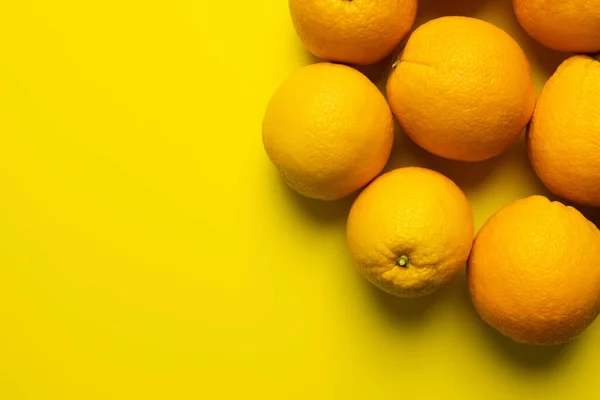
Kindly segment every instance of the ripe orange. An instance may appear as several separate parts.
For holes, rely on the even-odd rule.
[[[546,84],[540,96],[528,134],[528,148],[531,162],[537,174],[550,190],[560,196],[577,203],[594,206],[600,206],[600,62],[586,56],[577,56],[566,59]]]
[[[417,0],[290,0],[289,4],[293,22],[300,37],[311,52],[318,57],[326,60],[361,65],[372,64],[384,58],[394,50],[409,31],[414,22],[417,9]]]
[[[407,135],[420,146],[432,153],[447,158],[464,161],[480,161],[496,156],[505,150],[524,129],[531,117],[535,102],[535,92],[529,64],[524,53],[517,43],[504,31],[484,21],[463,17],[443,17],[424,24],[411,35],[388,82],[387,90],[389,102],[398,121]]]
[[[289,186],[305,196],[318,199],[331,200],[342,198],[363,187],[381,172],[389,157],[393,141],[393,117],[384,97],[373,83],[365,76],[351,67],[328,63],[319,63],[302,68],[290,77],[274,94],[267,108],[263,122],[263,141],[267,153]]]
[[[467,268],[468,284],[475,308],[486,322],[503,334],[519,342],[532,344],[549,345],[564,343],[584,330],[596,317],[600,308],[600,231],[575,209],[541,196],[534,196],[513,202],[498,212],[486,222],[476,237]]]
[[[535,39],[546,46],[556,50],[568,52],[587,52],[591,53],[600,51],[600,0],[565,0],[561,1],[533,0],[513,0],[514,9],[518,20],[524,29]]]
[[[465,265],[472,244],[474,227],[472,211],[464,194],[450,179],[434,171],[422,168],[409,167],[394,170],[381,176],[371,183],[359,196],[351,208],[347,226],[347,236],[349,248],[361,271],[370,282],[386,292],[403,297],[416,297],[434,292],[451,280]]]

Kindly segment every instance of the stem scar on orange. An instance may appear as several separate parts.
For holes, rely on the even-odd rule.
[[[415,167],[408,167],[394,170],[377,178],[359,195],[351,209],[347,226],[347,237],[349,248],[361,271],[369,281],[384,291],[400,297],[418,297],[434,292],[446,284],[464,267],[472,245],[474,226],[471,208],[463,192],[448,178],[432,170]]]

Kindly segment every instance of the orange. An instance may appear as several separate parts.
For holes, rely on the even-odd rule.
[[[432,293],[446,284],[464,267],[472,245],[474,227],[472,211],[464,194],[451,180],[437,172],[423,168],[410,167],[397,169],[381,176],[371,183],[357,198],[350,211],[347,226],[347,238],[350,251],[357,262],[360,270],[369,281],[384,291],[400,297],[415,297]]]
[[[586,56],[577,56],[566,59],[546,84],[540,96],[528,134],[528,148],[531,162],[537,174],[550,190],[560,196],[577,203],[594,206],[600,206],[600,62]]]
[[[389,157],[393,141],[393,118],[385,98],[369,79],[351,67],[328,63],[319,63],[302,68],[290,77],[274,94],[266,110],[263,122],[263,141],[267,154],[278,169],[288,185],[304,196],[325,200],[335,200],[346,196],[366,185],[383,169]]]
[[[513,4],[517,18],[524,29],[535,39],[546,46],[556,50],[568,52],[595,52],[600,51],[600,0],[514,0]]]
[[[597,316],[600,304],[600,233],[596,227],[575,209],[556,202],[551,202],[543,196],[535,196],[513,202],[499,211],[486,222],[476,237],[467,268],[468,285],[476,310],[486,322],[503,334],[519,342],[542,345],[551,345],[564,343],[584,330]]]
[[[416,16],[417,6],[417,0],[289,0],[291,15],[296,31],[309,50],[318,57],[326,60],[361,65],[372,64],[384,58],[396,48],[412,27]]]
[[[411,35],[389,79],[387,89],[389,102],[398,121],[406,134],[421,147],[434,154],[451,159],[465,161],[479,161],[491,158],[503,152],[525,128],[531,117],[535,102],[535,92],[529,64],[524,53],[517,43],[504,31],[484,21],[465,17],[443,17],[424,24]]]

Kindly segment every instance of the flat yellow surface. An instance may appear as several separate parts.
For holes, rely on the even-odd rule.
[[[152,1],[8,0],[0,2],[0,399],[92,399],[550,399],[599,399],[600,323],[593,325],[580,339],[563,348],[535,348],[513,344],[486,327],[472,310],[463,275],[441,293],[417,301],[398,300],[378,292],[359,276],[345,247],[345,221],[352,199],[328,204],[302,199],[284,186],[261,148],[261,113],[273,91],[292,71],[315,60],[304,50],[292,27],[285,0],[224,1],[192,0]],[[522,139],[501,157],[481,164],[463,164],[432,157],[399,135],[389,167],[420,165],[437,169],[454,179],[472,200],[478,228],[495,210],[514,199],[544,191],[528,165]],[[538,90],[565,56],[543,48],[526,36],[515,21],[509,1],[476,1],[422,0],[418,23],[445,14],[473,15],[497,24],[518,39],[530,58]],[[391,59],[363,70],[379,83],[384,83]]]

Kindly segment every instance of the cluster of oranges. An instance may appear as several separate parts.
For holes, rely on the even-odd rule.
[[[532,166],[545,185],[554,193],[577,204],[600,207],[600,62],[590,55],[576,55],[566,60],[548,81],[537,101],[528,60],[520,46],[504,31],[484,21],[465,17],[444,17],[432,20],[412,32],[396,61],[387,84],[387,99],[366,76],[347,65],[366,65],[382,60],[399,46],[412,28],[418,7],[417,0],[290,0],[291,15],[297,32],[310,51],[327,62],[306,66],[291,76],[274,94],[264,115],[263,138],[266,151],[288,185],[302,195],[321,200],[337,200],[365,187],[351,208],[347,228],[348,245],[364,276],[383,291],[402,297],[429,295],[447,283],[467,264],[468,286],[476,309],[487,323],[518,342],[546,345],[564,343],[585,329],[600,312],[600,230],[575,209],[539,196],[518,200],[498,211],[482,227],[474,240],[473,216],[467,198],[456,184],[438,172],[418,167],[400,168],[378,177],[389,159],[394,140],[394,117],[404,132],[418,145],[437,156],[469,163],[489,159],[503,153],[528,125],[527,145]],[[516,17],[527,32],[542,44],[560,51],[591,53],[600,52],[600,0],[565,0],[557,3],[540,0],[513,0]]]

